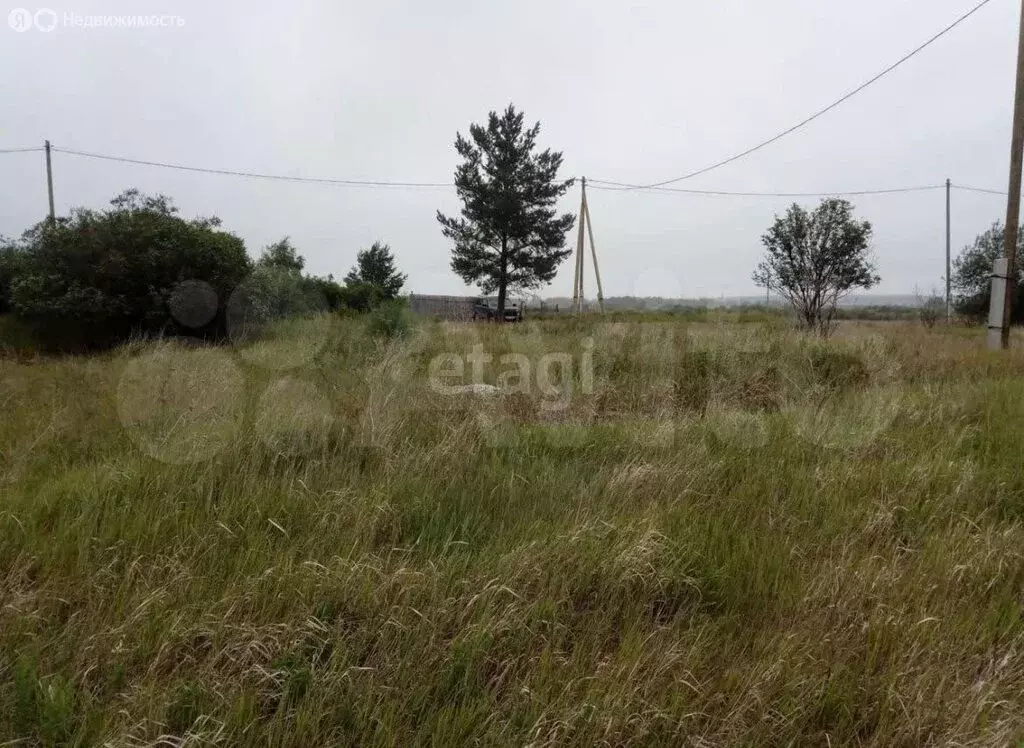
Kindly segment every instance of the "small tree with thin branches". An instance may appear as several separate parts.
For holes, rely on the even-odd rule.
[[[869,244],[873,229],[869,222],[855,220],[851,203],[841,199],[826,199],[815,209],[809,212],[794,203],[782,218],[778,217],[762,239],[767,255],[754,272],[753,279],[758,286],[771,289],[788,301],[795,311],[802,327],[826,335],[830,332],[838,302],[855,288],[872,288],[880,280],[870,256]]]

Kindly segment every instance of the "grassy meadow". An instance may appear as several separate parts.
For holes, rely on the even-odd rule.
[[[417,321],[404,335],[389,336],[386,322],[324,317],[285,324],[267,338],[231,348],[178,341],[140,342],[94,357],[0,357],[0,745],[200,746],[625,745],[1013,746],[1024,738],[1024,342],[1008,353],[986,352],[981,329],[928,329],[913,323],[844,323],[827,343],[796,333],[779,317],[722,313],[680,317],[562,318],[500,326]],[[471,381],[476,350],[481,380],[506,390],[498,396],[449,393],[447,387]]]

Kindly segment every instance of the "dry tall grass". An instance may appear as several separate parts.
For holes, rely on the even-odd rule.
[[[0,361],[0,742],[57,745],[623,745],[1007,745],[1024,738],[1024,556],[1024,354],[987,354],[977,332],[887,324],[847,326],[828,344],[802,337],[767,320],[604,324],[591,318],[499,327],[422,323],[406,338],[376,341],[356,319],[294,324],[244,350],[138,343],[102,357]],[[469,352],[475,344],[493,355],[520,352],[534,369],[527,387],[496,362],[483,366],[484,381],[519,391],[493,399],[440,395],[426,381],[436,355]],[[542,392],[534,375],[543,354],[569,353],[573,367],[553,368]],[[593,359],[593,386],[581,361]]]

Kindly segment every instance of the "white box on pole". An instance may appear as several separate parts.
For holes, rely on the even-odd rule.
[[[1003,257],[994,261],[991,285],[990,313],[988,321],[988,348],[993,349],[1002,349],[1002,335],[1003,315],[1007,278],[1007,259]]]

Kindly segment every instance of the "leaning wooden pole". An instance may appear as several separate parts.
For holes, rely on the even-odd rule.
[[[574,255],[574,273],[572,299],[572,304],[571,308],[574,313],[577,308],[579,300],[579,284],[580,262],[579,239],[577,242],[577,249]]]
[[[589,211],[589,205],[586,199],[585,186],[585,178],[583,181],[583,211],[586,221],[597,287],[597,295],[600,313],[604,313],[603,295],[603,291],[595,245],[591,217]]]
[[[583,186],[579,219],[576,258],[576,266],[573,299],[574,310],[578,313],[582,312],[584,299],[584,263],[585,241],[584,224],[586,217],[585,177],[582,181]]]

